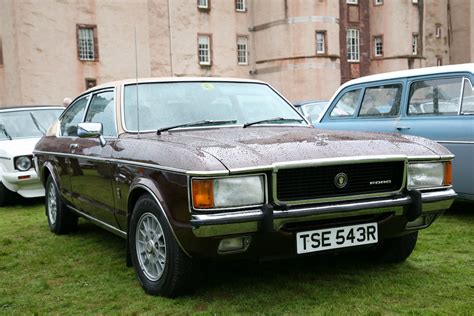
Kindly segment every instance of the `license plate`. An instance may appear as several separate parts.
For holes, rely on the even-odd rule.
[[[317,230],[302,232],[296,234],[297,253],[301,254],[326,250],[378,243],[378,238],[377,223],[367,223],[369,224],[364,224]]]

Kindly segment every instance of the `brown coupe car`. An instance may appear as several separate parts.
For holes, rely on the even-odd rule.
[[[46,213],[51,232],[63,234],[77,229],[79,215],[127,239],[127,262],[135,268],[139,281],[147,293],[173,297],[193,287],[194,268],[200,259],[220,257],[228,259],[292,256],[350,247],[371,248],[378,258],[388,261],[402,261],[410,255],[416,245],[418,230],[429,226],[441,212],[449,207],[456,195],[451,186],[451,153],[443,147],[426,139],[408,136],[319,130],[314,128],[279,94],[266,83],[252,80],[204,78],[170,78],[121,81],[99,86],[85,92],[74,100],[37,145],[35,151],[35,166],[46,189]]]

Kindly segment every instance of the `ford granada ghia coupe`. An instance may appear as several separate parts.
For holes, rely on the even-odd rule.
[[[134,266],[139,281],[147,293],[174,297],[193,287],[197,261],[219,257],[229,259],[303,255],[353,247],[373,250],[375,257],[387,261],[402,261],[410,255],[415,246],[419,229],[428,227],[453,201],[456,195],[451,186],[451,152],[436,143],[419,137],[319,130],[312,127],[295,108],[268,84],[259,81],[209,78],[171,78],[122,81],[99,86],[85,92],[74,100],[37,145],[35,151],[35,166],[46,189],[46,213],[50,230],[59,235],[77,229],[79,215],[127,239],[127,263]]]

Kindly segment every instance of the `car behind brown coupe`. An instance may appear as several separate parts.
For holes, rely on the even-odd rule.
[[[126,239],[129,263],[133,264],[139,281],[147,293],[168,296],[176,296],[192,288],[196,262],[205,258],[224,257],[228,259],[292,256],[350,247],[371,248],[378,258],[388,261],[402,261],[410,255],[417,241],[418,230],[429,226],[441,212],[450,206],[456,195],[451,186],[451,153],[434,142],[416,137],[350,132],[324,131],[313,128],[287,101],[266,83],[248,80],[205,78],[171,78],[113,82],[87,91],[75,99],[35,148],[35,166],[46,189],[46,213],[51,232],[64,234],[75,230],[81,216]]]

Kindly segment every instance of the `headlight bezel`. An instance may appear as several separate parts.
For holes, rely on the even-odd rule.
[[[31,155],[21,155],[23,156],[18,156],[14,158],[14,166],[15,170],[22,172],[25,172],[29,170],[33,167],[33,163],[32,160],[33,156]],[[27,159],[28,161],[28,168],[22,168],[19,163],[19,161],[24,161],[24,159]]]
[[[256,208],[268,203],[268,187],[267,174],[263,173],[258,173],[256,174],[247,174],[223,176],[213,176],[209,177],[195,176],[190,178],[189,183],[189,204],[191,209],[201,212],[213,212],[229,210],[240,210]],[[250,204],[246,205],[228,206],[216,206],[214,202],[214,207],[199,207],[195,205],[193,187],[193,183],[196,179],[196,181],[212,181],[212,182],[221,180],[243,178],[248,178],[250,177],[261,178],[263,201],[262,203]],[[214,201],[214,195],[213,198]]]
[[[418,161],[417,160],[413,161],[409,161],[407,165],[407,174],[406,185],[408,190],[431,190],[440,188],[444,188],[452,186],[452,171],[451,160],[422,160]],[[424,167],[425,168],[429,165],[438,165],[439,170],[434,171],[439,173],[436,176],[440,177],[437,180],[430,183],[414,184],[411,176],[411,172],[416,165],[423,166],[417,168],[422,171]],[[433,174],[429,175],[434,178]]]

